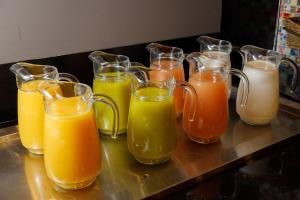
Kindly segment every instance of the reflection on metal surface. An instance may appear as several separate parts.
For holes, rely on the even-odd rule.
[[[178,140],[177,147],[170,161],[164,164],[153,166],[146,166],[139,163],[134,159],[128,151],[126,141],[126,135],[121,136],[118,140],[112,140],[106,136],[101,136],[103,151],[103,168],[95,183],[86,189],[75,191],[68,191],[55,187],[47,177],[45,173],[43,160],[43,156],[34,156],[30,154],[21,146],[15,126],[1,129],[1,132],[8,134],[0,137],[0,199],[139,199],[147,197],[154,196],[158,198],[179,188],[198,181],[212,174],[220,171],[233,165],[236,161],[240,161],[250,159],[252,155],[267,147],[271,147],[287,139],[300,134],[300,106],[296,103],[282,98],[279,112],[277,117],[271,124],[264,126],[251,126],[246,124],[241,121],[235,112],[234,107],[234,101],[230,101],[230,122],[227,132],[218,143],[207,145],[203,145],[190,141],[183,132],[179,120],[177,126],[177,134]]]

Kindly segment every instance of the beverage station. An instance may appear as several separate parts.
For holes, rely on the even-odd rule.
[[[299,74],[297,65],[291,60],[274,51],[246,44],[240,48],[232,47],[231,42],[201,35],[197,40],[201,46],[198,52],[185,53],[184,49],[151,42],[145,47],[149,54],[150,66],[134,62],[128,56],[108,53],[103,51],[93,51],[85,58],[90,60],[90,66],[94,74],[92,87],[79,81],[73,74],[59,72],[55,66],[22,62],[12,64],[10,70],[16,78],[18,109],[18,125],[0,129],[7,134],[0,136],[0,187],[6,189],[0,192],[0,199],[17,198],[48,199],[127,199],[160,198],[196,183],[204,179],[236,165],[252,161],[255,156],[271,150],[300,136],[300,110],[299,103],[279,96],[279,66],[283,63],[293,71],[293,78],[289,86],[290,92],[296,89]],[[241,56],[242,64],[241,70],[231,67],[230,55],[233,50]],[[237,86],[232,85],[232,74],[241,80]],[[188,62],[188,75],[184,72],[183,61]],[[185,81],[186,76],[190,77]]]

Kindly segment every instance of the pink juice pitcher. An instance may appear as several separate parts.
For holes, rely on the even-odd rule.
[[[228,41],[218,39],[207,36],[200,36],[197,40],[200,45],[200,52],[207,56],[222,60],[225,64],[226,62],[226,68],[230,70],[231,68],[230,54],[232,50],[232,44]],[[230,98],[231,84],[231,76],[229,73],[227,85],[228,91],[228,98]]]
[[[195,52],[188,55],[187,58],[190,64],[190,68],[189,83],[195,88],[198,98],[197,103],[197,107],[194,120],[190,121],[188,117],[189,113],[188,106],[192,103],[189,96],[186,95],[183,113],[183,127],[189,138],[194,141],[202,144],[217,142],[227,129],[229,112],[228,107],[228,95],[227,84],[229,74],[233,74],[241,78],[244,88],[243,93],[243,97],[241,104],[245,104],[247,100],[248,86],[248,80],[244,73],[236,69],[228,69],[224,60],[208,56],[199,52]]]
[[[150,68],[155,69],[160,69],[165,72],[165,70],[170,71],[168,72],[174,76],[176,81],[184,81],[184,70],[183,65],[184,55],[183,50],[177,47],[171,47],[156,43],[151,43],[146,47],[150,54]],[[184,96],[184,92],[183,88],[175,88],[174,93],[174,99],[176,115],[179,116],[181,115],[183,110]]]

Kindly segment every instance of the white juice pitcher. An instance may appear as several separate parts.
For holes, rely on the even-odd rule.
[[[276,51],[269,50],[254,46],[250,45],[247,45],[240,48],[243,59],[243,71],[247,76],[249,80],[249,91],[248,100],[245,106],[241,106],[238,102],[240,102],[242,93],[239,91],[243,90],[242,83],[240,83],[238,90],[236,109],[242,120],[247,123],[253,125],[259,125],[268,124],[271,120],[275,118],[277,114],[279,103],[279,67],[282,62],[287,62],[294,72],[293,80],[292,81],[290,87],[292,91],[295,89],[297,81],[297,65],[291,60],[284,57]]]

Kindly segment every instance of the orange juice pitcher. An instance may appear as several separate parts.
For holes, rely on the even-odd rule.
[[[234,69],[228,69],[225,65],[227,63],[220,59],[211,58],[199,52],[195,52],[188,55],[187,58],[190,64],[190,71],[189,82],[195,89],[198,96],[197,107],[196,113],[193,121],[189,120],[189,111],[188,106],[192,103],[189,96],[186,96],[183,114],[183,127],[189,138],[196,142],[205,144],[208,143],[212,143],[218,141],[222,135],[226,132],[228,121],[229,112],[228,108],[227,85],[228,74],[231,73],[240,77],[243,82],[244,88],[243,98],[241,104],[244,105],[247,99],[248,91],[248,81],[246,76],[240,70]],[[210,66],[214,63],[214,67]]]
[[[44,83],[50,80],[56,80],[61,79],[78,82],[77,78],[70,74],[64,73],[58,73],[57,68],[53,66],[45,65],[30,64],[30,63],[21,62],[15,64],[10,67],[10,70],[16,75],[16,79],[18,90],[18,123],[19,133],[22,145],[26,148],[32,153],[37,154],[43,154],[43,142],[44,120],[44,113],[43,96],[38,90],[39,85],[43,82]]]
[[[66,189],[77,189],[86,187],[94,182],[101,169],[102,164],[101,159],[101,148],[99,135],[97,129],[94,110],[92,106],[94,102],[101,102],[110,106],[113,114],[113,120],[112,137],[116,137],[118,132],[119,125],[118,120],[119,113],[115,102],[109,96],[98,94],[93,94],[91,88],[87,85],[79,83],[60,81],[52,81],[49,86],[43,86],[42,93],[44,94],[45,116],[44,151],[44,157],[46,172],[49,178],[57,185]]]
[[[171,73],[165,72],[163,80],[151,80],[151,77],[157,75],[156,73],[162,74],[162,70],[153,70],[149,71],[147,77],[141,78],[142,74],[135,79],[133,78],[132,91],[129,110],[128,123],[127,142],[129,151],[135,158],[138,162],[149,165],[153,165],[165,162],[169,160],[172,152],[176,146],[176,120],[175,107],[173,97],[173,92],[176,85],[183,87],[188,91],[191,96],[191,101],[196,101],[196,94],[193,88],[187,83],[183,81],[177,83]],[[192,120],[195,112],[195,102],[191,102],[189,109],[189,119]]]
[[[146,47],[150,54],[150,68],[155,69],[167,70],[174,76],[176,81],[184,81],[184,70],[183,65],[184,55],[183,50],[177,47],[171,47],[156,43],[151,43]],[[184,92],[183,88],[175,88],[174,93],[174,100],[176,115],[179,116],[182,114],[184,99]]]

